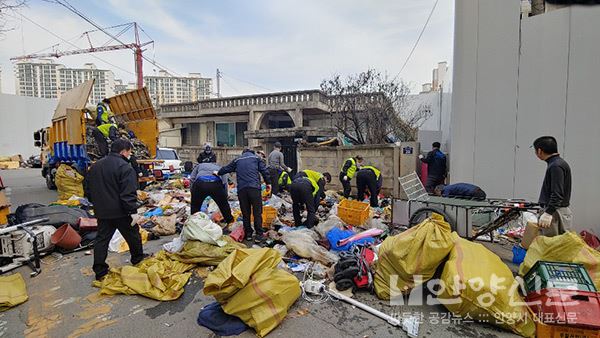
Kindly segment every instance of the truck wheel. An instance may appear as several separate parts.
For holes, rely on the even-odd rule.
[[[48,189],[51,190],[56,190],[57,188],[54,181],[53,177],[54,176],[49,173],[47,173],[46,178],[46,184]]]
[[[411,216],[409,222],[409,229],[419,224],[431,216],[432,213],[436,213],[443,216],[445,221],[449,223],[452,231],[456,231],[456,221],[449,216],[446,212],[441,209],[432,207],[426,207],[416,210]]]

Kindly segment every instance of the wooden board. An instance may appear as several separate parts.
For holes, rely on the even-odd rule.
[[[66,124],[66,139],[68,144],[73,145],[78,145],[85,144],[85,125],[82,111],[77,109],[67,109]]]
[[[154,119],[148,119],[150,120],[133,121],[126,124],[127,128],[132,131],[133,131],[137,138],[141,140],[147,146],[152,158],[156,157],[156,150],[158,143],[158,120]]]
[[[61,95],[60,99],[53,115],[52,120],[53,121],[67,117],[67,109],[76,109],[81,110],[85,108],[87,102],[93,86],[94,84],[94,79],[91,79],[67,91]]]

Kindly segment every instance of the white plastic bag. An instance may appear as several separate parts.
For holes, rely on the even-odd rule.
[[[326,237],[326,235],[329,231],[335,227],[342,229],[344,224],[342,220],[336,215],[330,215],[327,219],[327,220],[318,224],[315,228],[315,229],[321,236],[322,237]]]
[[[307,229],[299,230],[284,232],[282,236],[282,239],[288,248],[301,257],[308,258],[322,263],[326,265],[330,265],[336,263],[340,257],[330,252],[323,247],[316,243],[315,239],[312,237],[318,236],[314,231]]]
[[[181,238],[186,241],[189,240],[201,241],[207,243],[220,246],[226,245],[226,241],[219,240],[223,235],[221,227],[212,221],[209,216],[199,211],[198,213],[191,215],[184,225],[181,234]]]
[[[109,243],[109,251],[114,252],[119,252],[121,245],[121,243],[125,242],[124,238],[119,231],[120,230],[116,230]]]
[[[179,235],[178,237],[176,237],[170,242],[163,244],[163,249],[171,253],[175,253],[181,251],[185,243]]]

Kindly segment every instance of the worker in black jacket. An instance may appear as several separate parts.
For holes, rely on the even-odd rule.
[[[321,174],[321,173],[311,170],[301,170],[295,177],[290,186],[290,192],[292,200],[294,222],[296,226],[305,226],[308,228],[312,228],[317,222],[316,213],[320,200],[325,197],[324,189],[326,184],[331,182],[331,175],[326,172]],[[305,223],[302,222],[301,211],[305,206],[307,213],[307,217]]]
[[[351,157],[346,160],[343,165],[340,171],[339,176],[340,181],[343,187],[343,195],[346,199],[350,196],[351,190],[351,184],[350,182],[359,168],[363,161],[363,157],[359,155],[354,156],[356,157]]]
[[[571,171],[569,166],[565,160],[560,157],[558,150],[556,139],[551,136],[542,136],[534,141],[533,146],[537,157],[547,163],[547,167],[539,199],[540,205],[544,208],[542,214],[539,219],[538,224],[544,236],[554,236],[562,234],[571,229],[572,219],[572,214],[570,209],[571,185]]]
[[[441,184],[444,184],[447,172],[447,162],[446,155],[440,150],[441,144],[438,142],[434,142],[432,145],[433,149],[428,153],[426,157],[419,155],[420,160],[428,165],[427,170],[427,178],[425,188],[428,193],[433,194],[436,187]]]
[[[216,155],[213,151],[211,144],[208,142],[204,144],[204,150],[198,155],[197,162],[200,163],[216,163],[217,161]]]
[[[132,225],[131,215],[137,212],[138,205],[137,196],[138,183],[136,173],[129,161],[133,146],[128,140],[118,139],[111,144],[111,153],[98,161],[92,166],[87,176],[88,184],[88,198],[93,204],[95,215],[98,220],[98,230],[94,246],[94,259],[93,270],[98,281],[109,272],[109,267],[106,263],[109,243],[117,229],[129,245],[131,256],[131,263],[135,265],[144,258],[142,243],[138,225]]]
[[[357,188],[357,201],[363,201],[365,195],[365,191],[368,190],[370,197],[370,207],[378,207],[379,205],[378,196],[382,187],[383,179],[380,170],[373,166],[367,165],[362,167],[356,172]]]

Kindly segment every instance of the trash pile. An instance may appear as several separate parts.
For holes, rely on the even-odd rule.
[[[124,128],[118,128],[118,137],[123,138],[128,140],[132,143],[133,147],[133,155],[138,159],[150,159],[151,157],[150,152],[148,148],[142,141],[135,137],[134,133]],[[91,161],[96,161],[102,157],[98,145],[94,136],[94,130],[96,127],[92,125],[86,125],[86,151]],[[109,146],[110,148],[110,141],[108,141]]]

